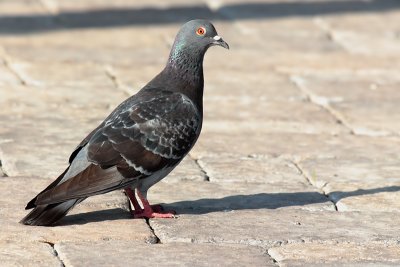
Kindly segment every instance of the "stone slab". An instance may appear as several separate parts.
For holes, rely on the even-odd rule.
[[[166,178],[149,190],[149,201],[167,203],[166,207],[177,210],[179,214],[193,213],[201,214],[210,212],[252,208],[263,209],[289,208],[312,210],[334,210],[334,206],[327,197],[315,190],[292,162],[286,159],[252,155],[246,157],[223,155],[225,156],[216,155],[199,158],[197,162],[208,179],[206,181],[202,180],[177,179],[173,176]]]
[[[246,210],[210,213],[205,215],[182,215],[176,220],[165,220],[151,219],[150,223],[155,233],[163,243],[175,242],[204,243],[214,242],[221,243],[254,245],[268,247],[289,243],[305,243],[316,242],[326,244],[346,243],[350,242],[363,244],[371,242],[376,242],[380,244],[398,244],[400,228],[396,219],[398,214],[379,212],[365,212],[339,213],[335,211],[314,212],[301,210],[282,210],[249,209]]]
[[[398,266],[400,263],[400,245],[390,245],[370,243],[366,244],[351,244],[353,243],[331,245],[315,243],[311,243],[309,244],[289,244],[278,247],[270,248],[268,252],[277,262],[281,266],[357,266]]]
[[[335,76],[351,73],[355,74],[360,73],[371,73],[378,72],[397,73],[400,69],[400,65],[397,65],[395,61],[392,65],[393,58],[397,58],[397,54],[390,56],[378,56],[370,55],[366,56],[354,55],[349,55],[345,53],[332,53],[334,54],[324,55],[322,58],[321,55],[294,55],[290,60],[286,57],[277,57],[272,60],[276,65],[275,71],[287,75],[314,75],[318,74],[325,75],[328,73]],[[362,62],[359,61],[361,57]]]
[[[20,80],[16,77],[16,75],[11,72],[5,65],[1,58],[1,52],[0,54],[0,74],[1,72],[0,79],[0,86],[8,85],[18,85],[20,84]],[[1,51],[1,47],[0,50]]]
[[[398,73],[400,72],[395,70],[381,71],[372,70],[356,73],[349,71],[335,74],[329,73],[310,74],[301,77],[305,87],[314,95],[325,102],[330,105],[342,115],[356,134],[367,135],[381,135],[398,134],[400,131],[400,125],[397,123],[400,119],[397,117],[399,113],[399,101],[398,90],[400,82]]]
[[[341,49],[341,47],[332,41],[326,33],[322,31],[309,19],[297,16],[288,18],[275,17],[273,12],[275,3],[261,3],[247,4],[239,3],[239,4],[222,7],[221,12],[232,18],[247,18],[242,20],[237,20],[236,22],[242,32],[246,33],[247,40],[258,50],[268,51],[270,53],[283,53],[287,52],[292,53],[313,53],[318,52],[327,53]],[[260,17],[264,18],[269,16],[274,17],[273,20],[259,20]]]
[[[397,166],[398,158],[389,158],[385,161],[382,154],[367,154],[363,155],[354,151],[353,155],[346,156],[341,153],[334,155],[324,157],[303,159],[300,163],[301,167],[314,185],[321,187],[328,183],[358,183],[367,185],[375,182],[375,186],[389,184],[393,184],[399,181],[399,174],[398,176],[399,167]],[[368,147],[366,145],[364,150],[368,151]]]
[[[195,244],[179,243],[157,244],[153,245],[149,244],[134,244],[124,241],[107,241],[103,242],[62,242],[55,245],[60,258],[66,266],[147,266],[151,265],[162,266],[227,266],[231,265],[240,266],[275,266],[271,259],[261,249],[245,246],[238,246],[215,244]]]
[[[254,183],[256,182],[237,182],[233,183],[229,182],[210,182],[182,181],[178,183],[168,183],[161,181],[149,190],[148,198],[151,203],[161,203],[166,210],[175,210],[178,216],[188,214],[208,214],[214,212],[222,212],[246,210],[251,209],[263,211],[265,209],[282,209],[287,210],[296,209],[312,211],[331,211],[335,210],[334,206],[327,197],[317,191],[311,186],[300,181]]]
[[[197,164],[194,159],[193,160],[190,156],[186,156],[180,163],[167,177],[162,180],[166,182],[166,183],[184,181],[203,181],[207,179],[206,175],[203,172]]]
[[[127,93],[132,94],[136,93],[140,89],[144,86],[161,71],[164,67],[169,53],[165,53],[162,57],[156,57],[161,62],[153,63],[146,63],[138,64],[137,62],[132,64],[126,65],[122,62],[116,62],[107,66],[109,74],[114,75],[118,81],[118,86],[124,89]]]
[[[121,91],[116,90],[112,87],[100,87],[94,86],[70,87],[59,86],[51,87],[30,87],[18,86],[9,91],[6,86],[0,88],[2,95],[0,102],[3,108],[0,112],[0,120],[8,127],[3,127],[0,131],[3,167],[9,176],[24,175],[50,177],[58,176],[67,166],[67,162],[70,154],[80,142],[90,131],[99,125],[102,121],[127,96]],[[94,88],[96,88],[96,101],[93,101]],[[47,164],[39,164],[43,161]]]
[[[400,170],[398,166],[398,157],[394,157],[389,155],[384,156],[389,150],[384,152],[362,153],[353,152],[353,154],[345,155],[340,153],[336,156],[330,157],[311,158],[301,161],[299,165],[314,186],[318,187],[328,195],[331,200],[335,202],[339,211],[372,211],[370,210],[393,212],[398,212],[400,208],[399,204],[400,178],[398,174]],[[365,152],[369,148],[365,145]]]
[[[61,47],[52,46],[44,48],[42,44],[30,49],[24,44],[12,44],[14,41],[10,45],[5,46],[9,55],[18,60],[25,62],[38,62],[42,63],[55,62],[81,62],[79,63],[93,62],[101,65],[112,64],[122,64],[126,65],[139,64],[148,65],[155,64],[159,64],[160,68],[164,65],[168,55],[168,52],[160,53],[158,48],[149,48],[145,49],[139,53],[132,53],[132,48],[121,48],[107,47],[95,50],[93,48]],[[44,57],[41,55],[47,55]]]
[[[395,1],[387,1],[383,4],[379,5],[379,3],[371,3],[369,9],[377,11],[382,8],[386,8],[385,17],[384,21],[381,18],[381,14],[377,12],[369,12],[357,14],[339,14],[323,18],[324,22],[331,32],[333,40],[338,43],[351,53],[358,54],[385,54],[389,55],[394,54],[398,54],[399,50],[399,43],[396,34],[399,29],[399,14],[398,10],[399,4]]]
[[[213,129],[205,125],[201,135],[195,146],[191,152],[191,155],[196,158],[200,158],[211,155],[225,155],[246,156],[254,154],[257,155],[264,155],[276,157],[284,155],[309,154],[318,147],[322,147],[326,139],[332,138],[326,135],[319,135],[297,134],[281,132],[279,133],[263,133],[255,132],[250,130],[246,132],[236,133],[235,132],[229,133],[214,132]]]
[[[69,214],[53,227],[27,226],[17,223],[29,212],[24,210],[26,203],[51,182],[46,179],[27,177],[6,177],[0,179],[1,188],[7,188],[7,190],[2,190],[0,200],[0,227],[4,230],[0,232],[0,239],[5,239],[17,242],[22,241],[37,241],[55,243],[62,241],[78,241],[109,240],[129,240],[137,242],[143,242],[154,243],[158,241],[152,233],[145,220],[140,219],[134,220],[127,209],[127,202],[126,197],[117,192],[111,194],[94,197],[82,203],[72,210]]]
[[[335,136],[324,134],[301,134],[281,132],[282,133],[262,133],[249,131],[240,134],[236,133],[222,133],[214,132],[213,129],[209,129],[203,132],[191,153],[194,158],[200,159],[206,156],[220,155],[227,156],[241,156],[256,155],[278,157],[286,157],[290,159],[299,158],[299,159],[318,158],[351,157],[349,155],[359,158],[368,158],[371,160],[387,160],[394,163],[398,158],[398,150],[400,146],[399,138],[391,137],[384,138],[378,137],[347,135],[343,134]]]
[[[23,78],[27,84],[52,89],[55,87],[69,87],[72,92],[76,88],[84,88],[82,92],[89,91],[96,93],[101,90],[103,91],[107,90],[109,92],[115,91],[112,80],[108,77],[104,66],[97,64],[90,63],[72,64],[68,62],[67,63],[49,62],[35,62],[35,63],[13,60],[13,66]],[[48,93],[49,95],[53,95],[57,93],[57,88],[54,92]],[[119,95],[117,91],[115,95]],[[104,88],[109,88],[108,90]]]
[[[61,263],[54,254],[52,247],[49,244],[41,242],[18,241],[8,240],[2,238],[0,242],[0,256],[1,266],[7,267],[22,266],[46,266],[52,267],[57,266],[61,266]]]
[[[43,8],[41,7],[40,3],[36,2],[37,1],[23,0],[16,1],[10,0],[3,0],[5,1],[1,1],[0,6],[1,13],[0,14],[3,16],[24,15],[35,14],[43,14],[44,12]]]
[[[260,98],[239,98],[235,96],[230,99],[224,98],[205,98],[205,108],[207,113],[205,114],[204,131],[211,129],[214,131],[235,133],[233,132],[240,132],[256,131],[261,133],[278,132],[286,132],[316,134],[323,133],[335,135],[336,134],[349,132],[346,128],[339,124],[335,118],[325,110],[318,106],[308,102],[301,102],[287,101],[283,102],[263,100],[260,102]]]
[[[387,182],[385,178],[378,182],[368,182],[370,181],[363,182],[361,181],[357,183],[341,182],[335,182],[329,183],[324,187],[324,191],[335,204],[339,212],[340,211],[373,211],[400,212],[400,191],[399,180],[396,182],[389,178]]]
[[[398,54],[400,50],[399,47],[399,42],[395,32],[388,34],[383,34],[378,37],[374,33],[368,34],[362,34],[350,31],[333,31],[333,38],[344,47],[351,53],[356,54],[381,54],[385,55]],[[378,47],[381,49],[376,49]]]
[[[8,55],[17,62],[46,65],[50,65],[63,63],[72,66],[76,64],[99,64],[93,68],[95,69],[105,64],[119,64],[127,67],[131,65],[144,66],[154,64],[160,65],[160,71],[166,61],[169,53],[169,46],[167,45],[164,37],[165,27],[161,27],[156,29],[151,27],[141,28],[129,27],[131,28],[119,27],[107,29],[77,29],[70,31],[65,31],[62,25],[58,25],[54,30],[39,34],[19,36],[0,36],[0,39]],[[169,33],[174,37],[178,26],[176,26],[173,33]],[[73,38],[74,42],[69,41]]]
[[[307,96],[293,84],[288,76],[279,74],[272,70],[261,68],[256,70],[248,69],[232,69],[224,67],[224,72],[215,71],[206,73],[205,82],[204,104],[205,118],[203,130],[206,131],[211,128],[215,131],[230,132],[239,132],[249,130],[260,132],[291,132],[324,133],[335,134],[346,131],[329,113],[317,106],[307,101]],[[238,65],[242,59],[232,59],[232,63],[237,60]],[[215,64],[215,60],[210,60],[210,63]]]
[[[379,33],[383,35],[387,34],[387,32],[396,31],[400,30],[399,23],[399,15],[400,13],[398,9],[400,6],[398,2],[394,0],[391,0],[383,2],[376,2],[364,3],[364,5],[369,5],[370,10],[374,10],[377,12],[361,12],[357,14],[351,13],[339,13],[332,16],[328,16],[323,18],[332,30],[336,30],[340,31],[345,30],[350,30],[356,32],[362,33],[377,34]],[[382,19],[382,14],[378,12],[380,10],[385,11],[383,15],[385,19]],[[359,1],[359,5],[364,2]]]
[[[212,55],[205,58],[205,69],[212,68],[217,70],[213,71],[207,71],[205,74],[205,82],[204,101],[205,105],[211,101],[218,99],[224,98],[221,104],[225,102],[236,101],[240,100],[247,101],[257,99],[261,102],[300,102],[304,100],[305,96],[290,80],[288,76],[277,73],[271,68],[266,67],[260,67],[256,69],[246,68],[242,68],[239,64],[244,60],[241,58],[231,58],[232,65],[215,65],[223,63],[225,57],[229,57],[229,50],[227,55],[224,51],[215,50],[210,50],[206,53]],[[215,59],[218,55],[221,59]],[[259,62],[253,62],[256,64]]]
[[[294,182],[306,182],[306,179],[302,176],[300,172],[290,160],[283,158],[277,158],[254,154],[246,156],[223,155],[225,156],[221,157],[218,155],[212,155],[201,157],[198,161],[199,164],[208,176],[210,181],[215,182],[235,183],[242,182],[265,183]]]

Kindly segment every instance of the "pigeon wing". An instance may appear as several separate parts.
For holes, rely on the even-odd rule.
[[[48,204],[62,202],[70,199],[87,197],[125,187],[137,179],[143,179],[164,168],[175,165],[184,157],[194,144],[198,137],[201,126],[201,115],[191,100],[182,94],[158,90],[156,95],[150,93],[140,96],[131,106],[123,104],[119,112],[113,112],[100,126],[87,142],[87,159],[91,163],[88,168],[51,189],[44,192],[38,196],[35,204]]]

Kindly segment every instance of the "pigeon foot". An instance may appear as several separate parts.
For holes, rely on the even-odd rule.
[[[126,195],[128,196],[131,201],[134,208],[134,210],[131,210],[131,215],[132,213],[133,218],[175,218],[176,211],[164,211],[164,209],[161,204],[160,206],[159,204],[155,205],[150,205],[147,199],[138,191],[137,190],[137,194],[143,206],[143,209],[141,208],[133,190],[130,188],[126,188],[125,191]]]
[[[156,204],[158,205],[150,205],[151,210],[139,209],[132,210],[131,213],[134,219],[135,218],[174,218],[176,214],[176,212],[172,210],[166,211],[163,210],[165,209],[161,206],[163,205]]]
[[[155,212],[147,212],[144,210],[140,211],[142,212],[134,212],[133,214],[134,218],[170,218],[175,218],[175,212],[167,212],[163,213]]]
[[[175,211],[163,211],[163,207],[160,205],[150,205],[147,199],[143,196],[139,190],[137,190],[137,194],[143,205],[143,210],[135,215],[134,214],[134,218],[175,218]]]

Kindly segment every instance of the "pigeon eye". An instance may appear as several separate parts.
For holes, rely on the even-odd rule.
[[[196,30],[196,34],[200,36],[202,36],[206,33],[206,29],[204,27],[200,27]]]

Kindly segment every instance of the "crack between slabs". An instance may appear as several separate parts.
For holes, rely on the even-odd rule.
[[[353,129],[350,125],[346,120],[343,115],[334,109],[329,105],[329,101],[325,98],[315,95],[307,89],[304,83],[304,81],[300,76],[296,75],[290,75],[289,78],[292,83],[305,95],[308,101],[318,106],[327,112],[335,119],[337,123],[345,127],[350,133],[351,134],[355,135],[355,133]]]
[[[334,206],[335,211],[338,211],[338,209],[335,201],[330,197],[328,193],[326,193],[325,187],[326,187],[328,183],[327,182],[320,188],[315,185],[314,180],[313,178],[308,175],[302,167],[299,160],[291,160],[292,163],[295,167],[297,169],[307,182],[308,184],[317,189],[320,193],[321,194],[327,198]]]
[[[194,158],[190,153],[187,155],[192,161],[193,159],[194,164],[196,164],[197,168],[199,168],[200,171],[203,177],[203,181],[206,182],[210,182],[210,177],[207,173],[206,171],[201,164],[199,160],[199,159]]]
[[[4,177],[9,177],[9,176],[5,170],[4,170],[1,159],[0,157],[0,178],[1,176]]]
[[[314,187],[315,187],[312,181],[312,178],[305,174],[305,172],[302,168],[298,160],[292,160],[294,159],[290,160],[291,162],[307,182],[310,185]]]
[[[196,165],[200,171],[203,177],[203,181],[210,182],[210,177],[205,170],[201,165],[199,161],[199,159],[197,159],[193,158],[190,154],[188,155],[191,160],[193,160]]]
[[[198,167],[203,176],[203,181],[205,181],[210,182],[210,178],[206,171],[204,169],[199,162],[198,158],[197,160],[194,160],[195,163]]]
[[[111,81],[116,89],[120,90],[125,94],[128,96],[131,96],[132,94],[132,90],[119,79],[114,69],[111,65],[106,65],[104,68],[105,73],[106,75]]]
[[[346,48],[335,36],[334,32],[331,27],[324,19],[320,17],[317,17],[313,19],[313,23],[323,32],[326,34],[329,40],[340,47],[343,51],[348,52],[350,52]]]
[[[280,266],[279,262],[274,258],[272,254],[271,255],[268,248],[266,251],[266,255],[268,255],[268,256],[272,261],[274,264],[274,265],[279,266]]]
[[[21,85],[25,86],[29,85],[27,81],[19,71],[13,66],[12,61],[10,58],[7,54],[4,48],[0,46],[0,61],[8,71],[12,73],[17,79]]]
[[[150,229],[151,233],[152,231],[153,237],[147,240],[146,239],[146,243],[153,244],[162,244],[162,243],[160,239],[156,234],[154,229],[153,228],[150,223],[150,219],[145,219],[146,223]]]
[[[39,242],[47,244],[51,247],[53,255],[57,258],[60,263],[60,265],[61,267],[65,267],[66,266],[63,261],[59,256],[59,254],[55,248],[55,244],[51,242],[47,241],[39,241]]]
[[[304,96],[307,101],[319,107],[330,115],[338,124],[343,126],[348,132],[348,133],[356,136],[379,137],[393,137],[397,138],[400,137],[400,133],[395,132],[384,129],[377,129],[361,128],[353,127],[348,121],[343,114],[334,108],[330,105],[331,101],[327,97],[319,96],[313,93],[307,88],[305,84],[305,80],[298,74],[289,74],[284,71],[278,70],[274,70],[278,73],[285,75],[301,92]]]
[[[322,191],[325,197],[327,197],[329,200],[330,201],[334,204],[335,211],[339,211],[337,205],[337,201],[336,201],[326,192],[325,188],[328,184],[328,182],[326,182],[321,188]]]
[[[2,151],[0,148],[0,177],[8,177],[10,176],[8,172],[5,169],[3,165],[4,164],[4,160],[3,162],[2,159],[4,156]]]

